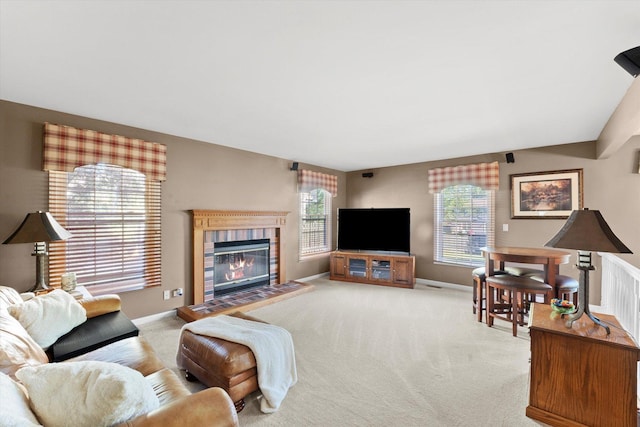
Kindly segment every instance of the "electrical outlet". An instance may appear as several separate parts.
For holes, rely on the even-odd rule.
[[[173,297],[183,296],[183,290],[182,288],[178,288],[174,290],[173,291]]]
[[[167,290],[163,291],[163,299],[166,300],[170,299],[170,290]]]

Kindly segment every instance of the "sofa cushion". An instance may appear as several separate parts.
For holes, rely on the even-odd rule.
[[[12,305],[17,304],[22,304],[23,300],[20,294],[14,289],[10,287],[4,286],[0,286],[0,307],[6,308]]]
[[[60,337],[68,332],[76,326],[86,321],[86,310],[70,295],[64,291],[57,289],[44,295],[36,297],[21,304],[12,305],[6,309],[20,322],[31,336],[42,348],[46,349]]]
[[[12,316],[8,312],[5,308],[0,308],[0,371],[8,375],[13,377],[16,371],[24,366],[36,366],[48,362],[48,358],[43,350],[31,337],[21,324]]]
[[[28,392],[34,412],[47,427],[68,426],[111,426],[159,408],[159,401],[152,387],[138,371],[113,363],[92,361],[76,362],[52,363],[35,367],[24,367],[16,373],[17,378],[24,384]]]
[[[29,407],[29,403],[24,388],[6,375],[0,372],[0,396],[2,396],[2,405],[0,405],[0,426],[7,427],[27,427],[40,426],[39,422]]]

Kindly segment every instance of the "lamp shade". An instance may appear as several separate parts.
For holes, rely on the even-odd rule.
[[[22,223],[15,232],[4,241],[3,244],[23,243],[46,242],[56,241],[69,239],[72,235],[57,222],[49,212],[38,211],[27,215]]]
[[[585,208],[584,210],[574,210],[562,228],[545,246],[595,252],[624,253],[631,253],[633,252],[620,241],[610,228],[598,210],[590,210]]]

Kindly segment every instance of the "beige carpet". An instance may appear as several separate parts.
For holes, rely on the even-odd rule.
[[[498,320],[492,329],[476,321],[471,309],[471,292],[417,285],[413,290],[330,281],[322,278],[311,281],[317,289],[300,296],[252,311],[252,315],[288,329],[293,334],[299,380],[290,390],[278,412],[269,415],[259,412],[258,392],[248,396],[246,408],[239,415],[241,426],[536,426],[542,425],[524,416],[528,400],[529,338],[526,328],[521,328],[517,338],[512,337],[510,324]],[[142,335],[149,339],[165,363],[174,369],[179,330],[184,322],[177,318],[168,318],[141,325]],[[203,386],[187,383],[194,392]]]

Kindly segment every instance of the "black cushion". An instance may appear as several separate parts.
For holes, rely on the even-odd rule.
[[[72,358],[112,343],[127,338],[136,336],[140,333],[138,329],[122,311],[117,311],[90,318],[86,321],[58,339],[49,349],[50,357],[53,362],[57,362]]]

